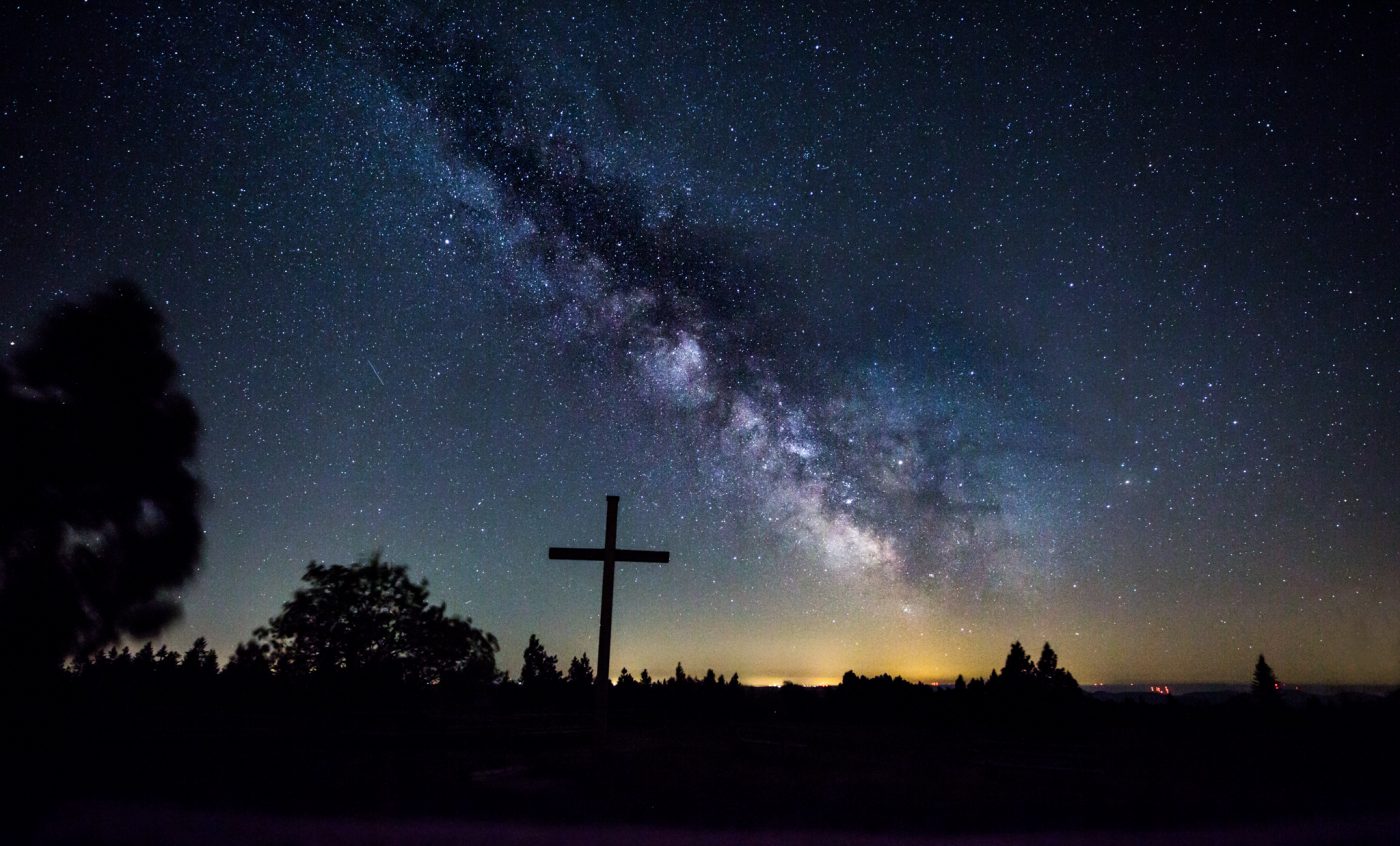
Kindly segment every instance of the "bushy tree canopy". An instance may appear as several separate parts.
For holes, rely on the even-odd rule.
[[[412,582],[403,566],[385,562],[377,552],[367,560],[347,566],[310,563],[301,579],[306,585],[298,589],[276,617],[255,632],[255,638],[266,643],[272,668],[281,675],[352,674],[388,680],[431,684],[446,681],[488,681],[495,676],[495,653],[500,649],[495,637],[474,627],[469,620],[447,615],[444,604],[429,605],[427,581]],[[254,659],[250,648],[241,647],[242,659]]]

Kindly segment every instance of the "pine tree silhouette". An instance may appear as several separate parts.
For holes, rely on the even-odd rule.
[[[1253,675],[1251,690],[1256,700],[1265,703],[1274,703],[1281,700],[1280,687],[1274,672],[1261,653],[1257,660]]]
[[[591,686],[594,681],[594,672],[586,651],[581,658],[575,656],[571,660],[566,677],[566,682],[572,685],[586,687]]]
[[[554,685],[563,681],[563,676],[558,667],[558,657],[548,653],[536,635],[532,633],[523,655],[523,663],[520,675],[520,683],[527,687],[545,687]]]

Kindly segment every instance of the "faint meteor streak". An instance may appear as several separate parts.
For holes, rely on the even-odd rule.
[[[388,387],[372,361],[366,360],[370,368],[382,386]]]

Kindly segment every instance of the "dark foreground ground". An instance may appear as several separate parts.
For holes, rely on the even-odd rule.
[[[1149,842],[1288,843],[1400,843],[1400,707],[1395,699],[1322,700],[1264,709],[1242,700],[1217,704],[977,701],[948,694],[852,695],[841,690],[747,689],[617,700],[607,743],[596,744],[586,697],[535,699],[497,693],[446,695],[217,690],[162,696],[127,691],[71,692],[17,709],[4,722],[7,769],[16,776],[6,794],[6,842],[81,843],[590,843],[615,842],[730,843],[845,842],[1070,843]]]
[[[801,829],[713,831],[663,827],[586,824],[549,825],[528,823],[433,819],[370,819],[297,817],[119,804],[79,804],[65,807],[36,833],[36,842],[56,844],[130,844],[193,843],[220,846],[227,844],[335,844],[339,846],[395,846],[399,844],[509,846],[537,845],[600,846],[604,844],[672,844],[682,846],[778,846],[785,844],[900,846],[904,844],[946,844],[952,846],[1102,846],[1125,843],[1153,846],[1186,843],[1233,844],[1240,846],[1302,846],[1306,844],[1394,844],[1400,827],[1400,816],[1188,827],[1164,831],[1010,832],[986,834],[939,834],[828,832]]]

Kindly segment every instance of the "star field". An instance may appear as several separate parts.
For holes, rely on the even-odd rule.
[[[327,2],[298,5],[213,3],[196,15],[148,2],[8,10],[0,169],[0,341],[17,343],[51,305],[119,274],[138,278],[165,308],[184,384],[204,418],[207,554],[171,640],[206,634],[222,654],[280,607],[308,559],[343,562],[378,548],[430,581],[434,595],[498,635],[513,670],[530,631],[565,656],[595,649],[597,568],[544,560],[545,546],[601,544],[603,494],[621,494],[621,543],[672,550],[671,566],[620,568],[613,665],[715,667],[755,680],[834,678],[848,668],[931,680],[986,673],[1012,640],[1051,641],[1082,682],[1243,680],[1260,650],[1288,681],[1394,682],[1400,663],[1397,484],[1397,105],[1388,55],[1397,35],[1395,11],[1368,6],[1042,10],[995,4],[739,9]]]

